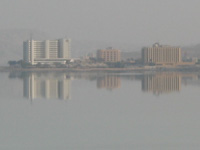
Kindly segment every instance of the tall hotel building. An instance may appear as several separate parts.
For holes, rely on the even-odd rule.
[[[67,59],[70,59],[70,40],[68,39],[61,39],[57,40],[50,40],[40,41],[30,40],[24,41],[23,46],[23,59],[24,61],[33,65],[38,64],[36,63],[47,64],[51,64],[56,62],[60,63],[65,64]]]
[[[157,43],[156,43],[151,47],[146,47],[142,49],[142,59],[144,64],[148,64],[153,63],[157,65],[175,65],[182,62],[181,55],[181,48],[179,47],[174,47],[170,46],[160,45]]]
[[[121,56],[120,51],[120,50],[109,48],[105,49],[97,50],[97,59],[100,59],[104,61],[105,62],[119,62],[121,61],[120,54]]]

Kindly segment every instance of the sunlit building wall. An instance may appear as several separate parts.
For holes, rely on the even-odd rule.
[[[158,42],[151,47],[146,47],[142,49],[142,59],[144,64],[148,64],[152,63],[160,65],[172,65],[177,64],[182,62],[181,49],[180,47],[176,47],[168,46],[159,45]]]
[[[120,62],[121,60],[121,54],[120,50],[109,48],[107,49],[97,50],[97,59],[104,60],[102,61],[109,62]]]
[[[72,42],[68,39],[61,39],[57,40],[50,40],[40,41],[30,40],[24,41],[23,46],[23,59],[24,61],[33,65],[37,64],[38,63],[45,64],[60,63],[65,64],[66,62],[66,60],[70,59],[70,42]]]

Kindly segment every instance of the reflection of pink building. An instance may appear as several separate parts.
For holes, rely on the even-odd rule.
[[[100,88],[104,88],[111,89],[120,88],[121,86],[121,82],[120,77],[114,76],[105,76],[105,77],[97,79],[97,87]]]

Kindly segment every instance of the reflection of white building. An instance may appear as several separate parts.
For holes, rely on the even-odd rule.
[[[67,59],[70,59],[70,40],[68,39],[60,39],[58,40],[48,40],[42,41],[28,40],[23,43],[23,59],[24,61],[33,65],[37,64],[38,63],[45,64],[60,63],[65,64]]]
[[[46,99],[59,99],[66,100],[70,98],[70,79],[67,79],[65,74],[63,74],[60,76],[40,76],[37,74],[30,74],[29,76],[24,78],[23,87],[24,91],[24,97],[28,98],[29,99],[45,98]]]

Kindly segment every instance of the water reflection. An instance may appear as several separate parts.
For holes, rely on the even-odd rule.
[[[152,92],[157,95],[159,95],[163,93],[177,92],[181,90],[181,75],[176,73],[158,73],[154,75],[144,75],[143,79],[142,80],[142,91],[147,92]]]
[[[75,82],[77,79],[86,80],[90,82],[95,81],[97,89],[103,88],[110,91],[121,88],[121,87],[127,79],[134,86],[135,81],[140,81],[141,85],[141,91],[151,93],[155,95],[168,94],[175,92],[180,92],[183,85],[184,87],[189,85],[194,86],[200,86],[200,75],[197,73],[191,73],[169,72],[161,72],[139,73],[101,73],[97,72],[89,73],[58,73],[24,72],[19,72],[17,73],[10,73],[8,78],[19,78],[23,80],[23,96],[28,99],[57,99],[66,100],[70,98],[71,84],[73,78]]]
[[[57,147],[61,149],[149,149],[172,149],[181,150],[186,149],[191,150],[198,149],[200,136],[199,127],[200,123],[199,118],[199,103],[200,77],[198,73],[158,72],[134,73],[102,73],[98,72],[84,73],[62,73],[17,72],[9,74],[9,80],[7,73],[1,73],[1,80],[2,82],[0,91],[1,97],[1,110],[0,114],[1,124],[1,145],[2,149],[15,149],[17,148],[21,150],[30,149],[53,149]],[[28,99],[38,99],[34,101],[22,99],[23,95]],[[72,100],[64,101],[71,96]],[[99,90],[98,86],[105,89]],[[160,96],[152,95],[159,93]],[[49,101],[43,99],[54,99]],[[61,101],[57,99],[65,99]]]
[[[30,73],[23,77],[23,94],[25,98],[32,99],[44,98],[45,99],[57,99],[66,100],[70,98],[70,81],[65,74],[46,74]]]
[[[97,88],[105,88],[109,90],[116,89],[116,88],[120,88],[121,86],[121,80],[119,76],[107,75],[105,75],[105,76],[97,78]]]

